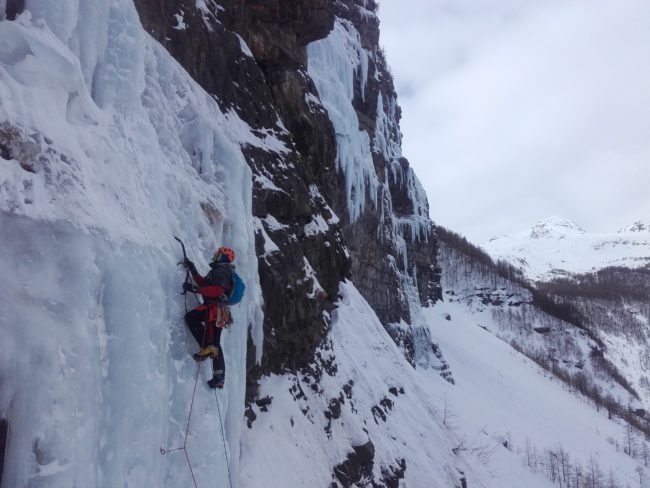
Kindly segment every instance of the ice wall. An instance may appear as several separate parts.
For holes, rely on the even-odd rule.
[[[184,303],[178,292],[185,273],[176,266],[182,251],[171,235],[181,236],[199,268],[207,271],[207,257],[223,242],[237,250],[237,269],[248,284],[246,301],[234,308],[235,324],[223,337],[227,371],[226,389],[218,393],[233,484],[237,484],[239,437],[243,407],[247,326],[261,327],[260,297],[251,218],[251,177],[238,144],[279,145],[271,136],[260,142],[233,113],[222,114],[214,101],[143,31],[131,2],[28,0],[25,11],[16,22],[0,21],[0,269],[6,278],[0,298],[0,416],[11,422],[3,484],[29,487],[189,486],[192,482],[183,453],[160,455],[160,449],[181,446],[197,367],[189,355],[197,347],[183,325]],[[226,484],[228,473],[214,394],[205,387],[209,367],[202,367],[187,444],[199,486]]]
[[[353,280],[386,324],[392,327],[395,341],[404,344],[405,352],[413,362],[423,367],[438,365],[438,360],[432,356],[432,343],[420,310],[431,277],[417,268],[430,268],[434,258],[434,242],[428,243],[433,226],[429,218],[427,198],[422,186],[402,155],[399,125],[399,112],[390,76],[385,70],[385,61],[380,53],[363,43],[362,36],[375,24],[337,18],[333,29],[326,38],[308,45],[308,71],[316,86],[321,102],[326,109],[336,134],[338,167],[344,176],[346,204],[351,230],[348,236],[352,248],[364,249],[353,257]],[[356,4],[348,6],[351,11],[358,9],[362,16],[374,17],[374,13]],[[387,297],[384,287],[394,279],[397,285],[394,293]],[[420,276],[427,277],[419,283]],[[367,121],[374,117],[374,124]]]
[[[370,139],[367,131],[359,129],[359,121],[353,106],[355,76],[362,77],[361,90],[363,94],[368,66],[367,52],[362,48],[358,33],[349,22],[337,18],[334,28],[327,38],[312,43],[308,46],[309,66],[309,73],[316,84],[321,101],[326,108],[335,130],[337,146],[337,163],[345,178],[347,204],[350,220],[354,221],[363,213],[367,195],[376,205],[378,184],[374,168],[370,146]]]

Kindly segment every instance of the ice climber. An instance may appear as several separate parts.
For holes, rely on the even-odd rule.
[[[232,322],[228,301],[228,295],[233,287],[233,279],[235,252],[229,247],[220,247],[215,253],[210,264],[211,269],[205,277],[199,274],[193,262],[186,258],[184,262],[185,267],[189,270],[198,288],[189,283],[184,283],[184,291],[198,292],[202,295],[204,303],[185,314],[185,321],[191,332],[201,348],[199,352],[194,354],[194,358],[199,361],[212,358],[213,378],[207,382],[210,388],[223,388],[225,379],[225,365],[222,348],[220,344],[220,338],[223,327],[229,326]]]

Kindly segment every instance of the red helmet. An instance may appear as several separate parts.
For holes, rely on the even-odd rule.
[[[228,247],[222,246],[214,253],[212,261],[215,262],[222,262],[226,261],[230,263],[234,262],[235,256],[235,251]]]

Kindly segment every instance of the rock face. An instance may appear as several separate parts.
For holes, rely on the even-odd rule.
[[[379,29],[375,2],[338,1],[334,5],[336,16],[333,32],[324,40],[315,42],[309,46],[309,73],[315,81],[322,102],[325,106],[335,127],[337,143],[337,168],[342,172],[345,189],[336,195],[333,205],[342,222],[343,230],[351,255],[353,281],[380,318],[398,346],[412,364],[431,364],[431,341],[418,315],[421,304],[433,303],[440,297],[439,270],[435,263],[436,241],[432,224],[429,219],[426,196],[408,163],[401,153],[400,113],[392,79],[388,71],[385,58],[378,46]]]
[[[25,4],[24,0],[7,0],[5,7],[5,18],[9,20],[15,20],[16,16],[24,10]]]
[[[262,371],[273,372],[300,367],[308,363],[328,330],[327,312],[337,298],[338,283],[348,274],[349,262],[336,218],[327,202],[335,190],[328,174],[333,174],[335,150],[333,132],[323,108],[305,105],[305,93],[311,93],[316,97],[312,82],[305,73],[306,44],[316,32],[326,36],[333,20],[328,3],[297,2],[289,9],[263,2],[225,2],[221,10],[211,3],[207,11],[199,11],[192,2],[176,2],[137,0],[136,5],[145,28],[156,37],[204,88],[215,96],[224,109],[233,109],[253,128],[274,134],[286,144],[274,151],[245,146],[244,152],[254,173],[253,214],[257,217],[256,242],[259,258],[259,268],[265,303],[264,348],[260,366],[253,366],[257,355],[251,350],[250,380]],[[248,42],[261,61],[256,60],[246,46]],[[216,19],[219,12],[223,14],[223,22]]]
[[[378,184],[377,195],[374,201],[366,195],[365,212],[356,220],[347,219],[349,212],[340,195],[335,208],[343,220],[344,234],[351,250],[354,282],[385,324],[403,320],[410,323],[410,309],[403,293],[386,293],[386,290],[404,290],[405,281],[415,277],[421,303],[434,302],[440,297],[439,274],[433,258],[436,251],[436,240],[433,233],[433,224],[429,221],[426,197],[406,159],[401,156],[401,134],[399,128],[401,114],[392,78],[389,72],[383,52],[379,48],[379,21],[376,15],[377,3],[365,1],[339,1],[334,4],[337,19],[358,32],[361,45],[367,54],[367,74],[355,78],[352,103],[358,116],[359,129],[367,132],[371,141],[372,161]],[[410,276],[414,269],[416,276]]]
[[[299,0],[292,2],[249,0],[223,0],[219,5],[207,0],[200,9],[193,0],[134,0],[144,26],[226,110],[235,110],[252,128],[279,138],[286,146],[266,149],[247,147],[243,149],[254,174],[253,214],[256,218],[256,245],[265,305],[263,352],[255,355],[253,337],[250,342],[249,401],[255,397],[255,380],[260,374],[305,368],[313,361],[316,348],[322,344],[329,328],[329,314],[338,298],[338,283],[350,277],[390,331],[391,324],[411,322],[410,302],[431,303],[440,298],[439,273],[435,260],[436,242],[433,225],[429,220],[426,198],[406,159],[401,156],[400,114],[393,83],[378,45],[379,25],[374,1]],[[371,152],[370,191],[353,188],[355,202],[364,210],[354,213],[342,164],[341,133],[335,128],[310,69],[308,44],[331,35],[338,28],[358,38],[364,68],[354,71],[352,104],[357,116],[358,131],[365,132]],[[414,342],[402,327],[397,342]]]
[[[345,487],[349,487],[365,478],[372,479],[372,473],[373,463],[375,448],[371,441],[366,442],[368,443],[358,446],[353,446],[353,450],[348,456],[345,462],[338,465],[334,468],[334,472],[339,482]]]

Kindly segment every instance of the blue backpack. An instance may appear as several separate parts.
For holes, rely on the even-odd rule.
[[[237,273],[233,271],[232,273],[233,281],[233,286],[231,291],[228,297],[228,304],[233,305],[237,304],[242,300],[245,290],[245,285],[242,279]]]

